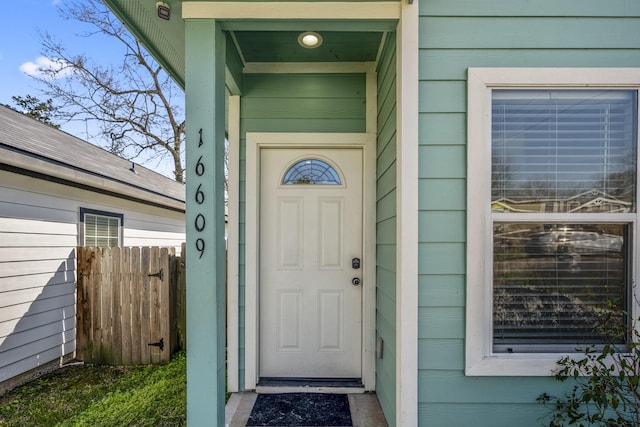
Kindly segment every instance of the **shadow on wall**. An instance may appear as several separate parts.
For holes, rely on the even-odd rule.
[[[0,396],[8,390],[58,366],[66,355],[70,355],[75,349],[75,318],[76,252],[73,248],[65,259],[29,261],[10,262],[0,263],[0,342]],[[47,273],[38,273],[38,271],[50,271]]]

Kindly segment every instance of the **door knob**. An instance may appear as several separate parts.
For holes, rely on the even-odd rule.
[[[355,286],[360,285],[360,278],[356,277],[355,276],[352,280],[352,284]]]

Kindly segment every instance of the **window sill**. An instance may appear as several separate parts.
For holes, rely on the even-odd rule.
[[[508,354],[482,357],[472,361],[467,354],[467,363],[465,369],[465,375],[470,376],[553,376],[558,367],[557,362],[563,357],[568,356],[574,356],[579,359],[581,355],[580,353],[564,354],[566,353],[545,353],[533,354],[530,353],[526,354]]]

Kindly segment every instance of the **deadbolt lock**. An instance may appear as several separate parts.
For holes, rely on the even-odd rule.
[[[352,261],[352,268],[355,269],[360,269],[361,264],[361,260],[358,258],[353,258]]]

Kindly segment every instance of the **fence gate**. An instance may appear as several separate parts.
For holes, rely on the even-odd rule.
[[[98,248],[78,247],[77,254],[78,275],[77,284],[77,358],[87,362],[120,365],[155,364],[168,362],[176,344],[176,313],[174,299],[175,248],[146,247]]]

